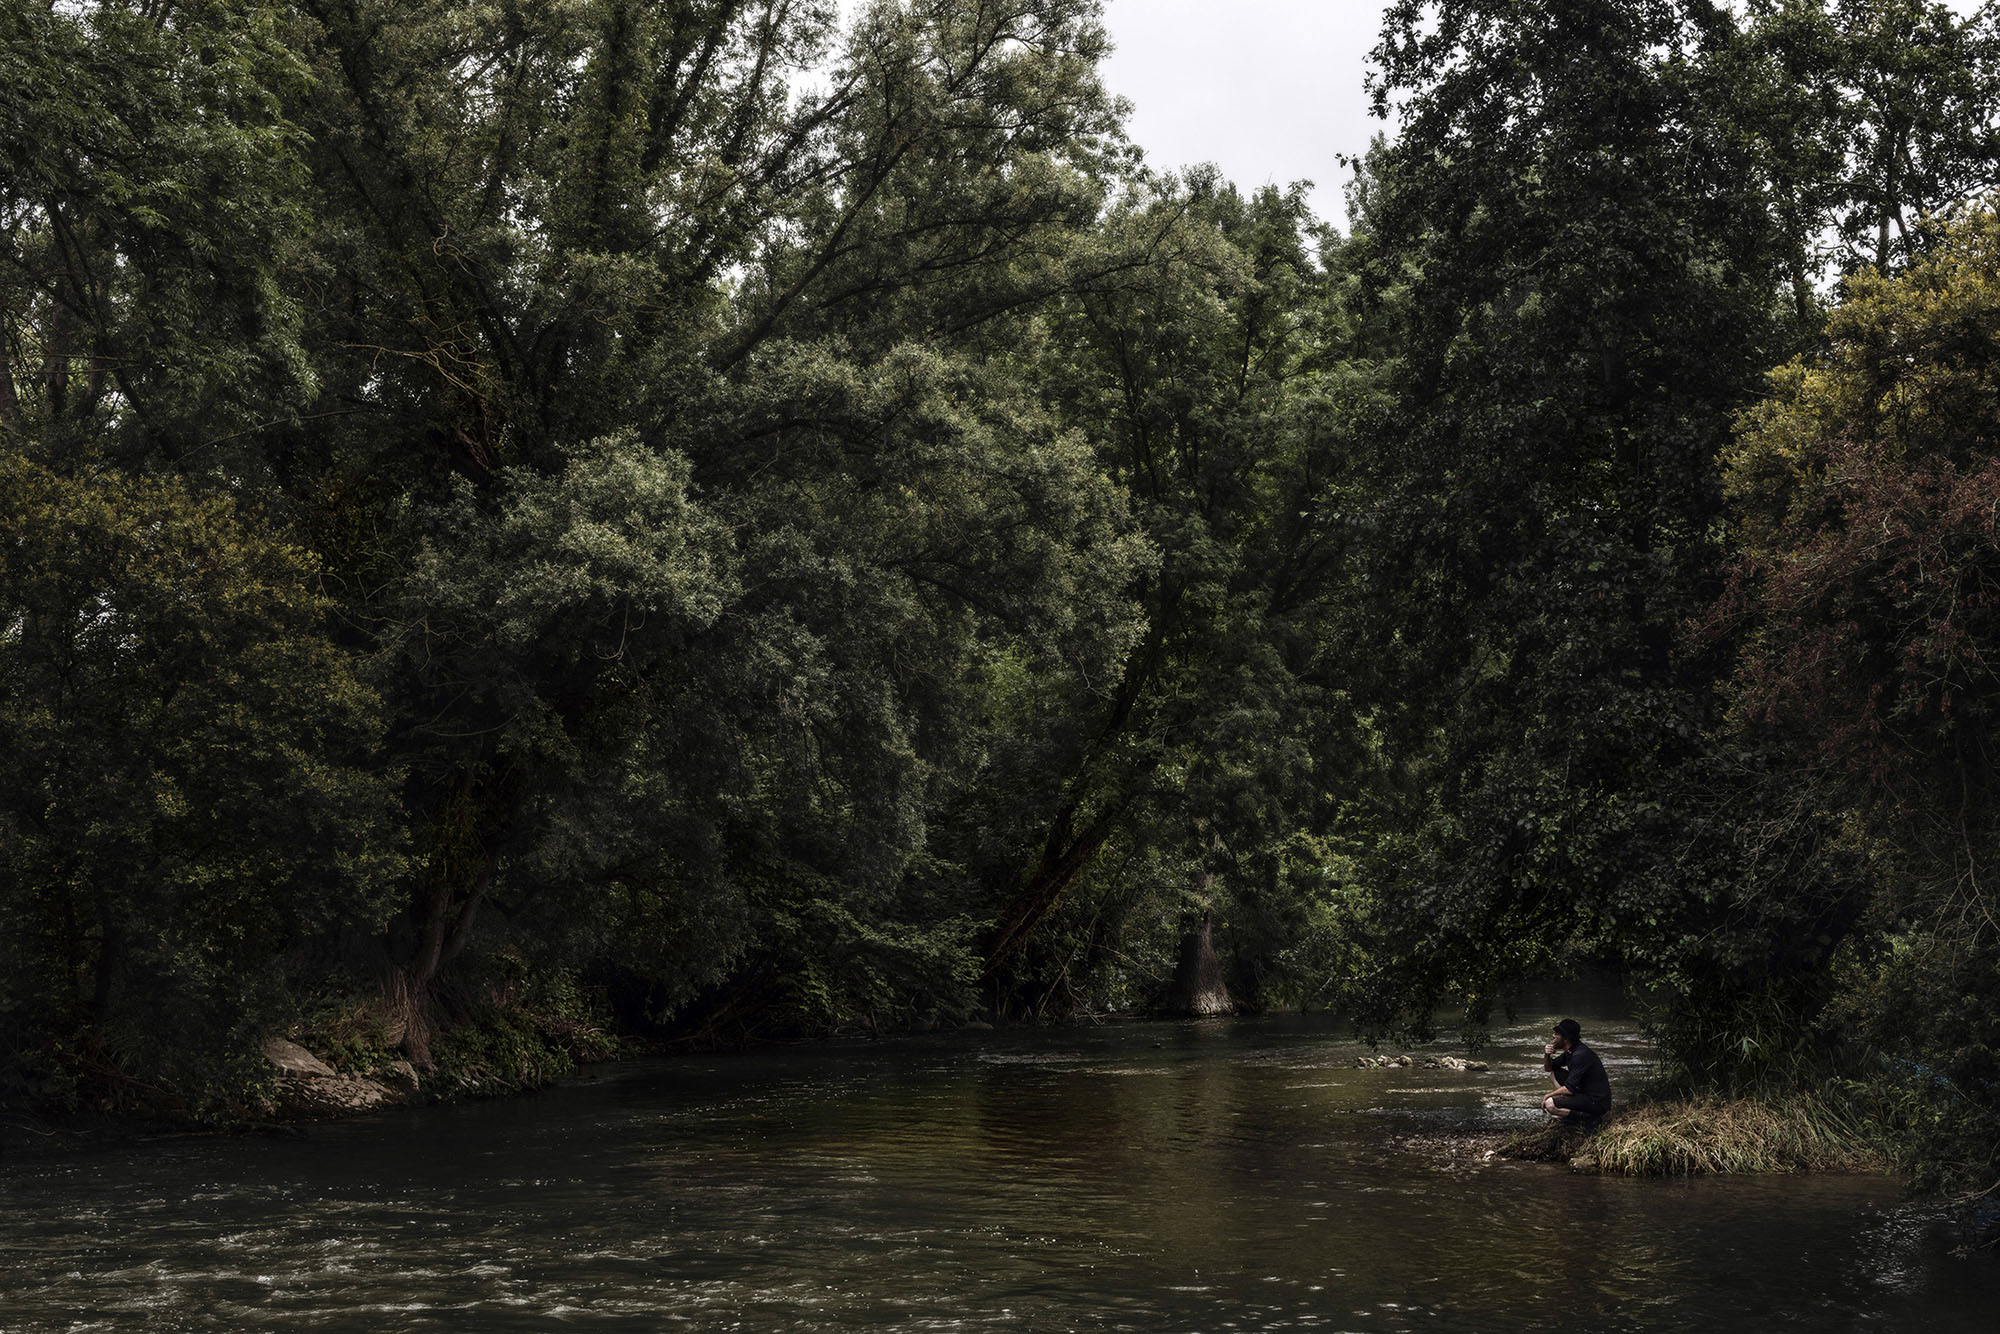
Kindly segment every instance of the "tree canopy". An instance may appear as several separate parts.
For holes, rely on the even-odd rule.
[[[1686,1084],[1839,1073],[1911,1127],[1939,1181],[1991,1173],[1993,949],[1987,716],[2000,16],[1919,0],[1402,0],[1387,6],[1370,87],[1390,129],[1356,167],[1346,231],[1310,214],[1304,184],[1242,191],[1210,168],[1149,167],[1098,74],[1110,43],[1093,0],[687,1],[91,0],[0,11],[0,963],[9,1094],[203,1110],[245,1105],[259,1036],[344,1015],[428,1070],[521,994],[590,996],[656,1036],[715,1041],[1176,1005],[1175,973],[1244,1006],[1328,1005],[1378,1033],[1484,1021],[1521,979],[1600,960],[1664,987],[1663,1065]],[[1926,1055],[1913,1075],[1891,1017],[1916,1008]]]

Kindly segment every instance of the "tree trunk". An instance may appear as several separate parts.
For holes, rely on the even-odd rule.
[[[981,982],[990,981],[1047,917],[1071,884],[1102,850],[1137,797],[1137,789],[1159,762],[1157,755],[1120,776],[1103,799],[1109,803],[1079,835],[1072,832],[1091,788],[1093,755],[1086,752],[1069,781],[1066,798],[1056,813],[1035,870],[995,923],[989,941]],[[1093,752],[1123,733],[1161,661],[1167,625],[1182,593],[1179,587],[1164,588],[1147,637],[1128,652],[1117,694],[1091,748]]]
[[[1064,891],[1101,851],[1125,811],[1123,802],[1098,816],[1078,837],[1069,838],[1075,810],[1066,810],[1058,817],[1037,868],[995,925],[982,977],[990,980],[1004,963],[1016,954],[1060,899]]]
[[[1898,127],[1892,140],[1884,126],[1884,141],[1890,144],[1883,163],[1882,195],[1878,220],[1875,264],[1879,272],[1887,275],[1892,220],[1900,230],[1902,207],[1899,195],[1902,187],[1900,167],[1906,152],[1907,129]]]
[[[415,956],[391,968],[383,982],[383,998],[392,1024],[402,1027],[400,1046],[414,1065],[427,1073],[435,1069],[431,1046],[439,1030],[441,1015],[434,987],[443,968],[462,951],[470,936],[472,924],[492,877],[492,858],[489,853],[486,872],[461,894],[448,885],[431,886]]]
[[[1228,992],[1214,951],[1212,937],[1212,912],[1205,912],[1198,924],[1183,937],[1179,959],[1169,994],[1168,1011],[1178,1015],[1200,1017],[1233,1013],[1234,1003]]]

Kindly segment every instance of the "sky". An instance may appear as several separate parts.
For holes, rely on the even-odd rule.
[[[1316,213],[1346,229],[1342,188],[1351,174],[1338,165],[1338,155],[1364,152],[1373,134],[1389,127],[1369,116],[1364,85],[1368,54],[1379,36],[1382,0],[1107,0],[1105,22],[1117,48],[1103,70],[1108,88],[1134,103],[1127,131],[1155,167],[1170,168],[1214,161],[1227,177],[1246,189],[1310,178]],[[1946,0],[1963,17],[1977,8],[1981,0]]]
[[[1226,176],[1246,189],[1310,178],[1315,183],[1314,208],[1320,216],[1346,228],[1342,188],[1349,176],[1337,157],[1360,154],[1384,124],[1370,117],[1363,85],[1367,53],[1377,41],[1382,7],[1378,0],[1108,0],[1104,22],[1117,48],[1102,70],[1107,87],[1134,104],[1127,131],[1154,166],[1164,169],[1214,161]]]

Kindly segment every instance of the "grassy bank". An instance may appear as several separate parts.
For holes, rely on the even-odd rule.
[[[431,1042],[434,1066],[420,1072],[402,1058],[400,1029],[373,998],[357,998],[329,1007],[285,1036],[330,1068],[338,1078],[370,1080],[384,1087],[396,1102],[499,1096],[541,1088],[574,1071],[579,1064],[615,1058],[634,1048],[635,1038],[620,1031],[603,999],[587,992],[566,976],[538,978],[533,985],[486,987],[457,996],[447,1023]],[[278,1074],[279,1107],[291,1101],[281,1095],[325,1087],[315,1078]]]
[[[419,1070],[400,1048],[402,1031],[377,997],[359,994],[323,1000],[289,1027],[181,1072],[178,1080],[136,1078],[89,1032],[68,1044],[52,1044],[31,1074],[0,1086],[0,1153],[28,1144],[131,1133],[250,1129],[276,1122],[329,1119],[401,1104],[508,1095],[544,1087],[586,1063],[610,1059],[642,1048],[642,1040],[620,1029],[604,1004],[565,977],[511,990],[468,989],[454,997],[447,1022],[431,1043],[432,1063]]]
[[[1628,1176],[1665,1177],[1737,1173],[1885,1172],[1894,1166],[1866,1125],[1849,1111],[1808,1093],[1769,1099],[1690,1098],[1646,1102],[1615,1112],[1593,1132],[1553,1124],[1513,1135],[1499,1149],[1503,1157],[1565,1163],[1576,1171]]]

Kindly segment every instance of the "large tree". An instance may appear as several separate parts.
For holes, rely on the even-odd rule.
[[[1392,756],[1376,862],[1380,973],[1371,994],[1383,1020],[1457,996],[1479,1014],[1502,979],[1590,949],[1655,915],[1672,878],[1654,875],[1672,830],[1659,797],[1706,724],[1709,664],[1675,654],[1676,626],[1703,602],[1703,580],[1717,559],[1718,454],[1760,371],[1783,346],[1775,315],[1784,254],[1726,86],[1736,30],[1725,10],[1696,0],[1605,0],[1523,3],[1394,4],[1377,55],[1377,109],[1399,108],[1403,134],[1385,156],[1371,211],[1377,257],[1370,284],[1402,322],[1392,419],[1378,435],[1367,580],[1374,594],[1378,721]]]
[[[1794,246],[1795,291],[1802,303],[1825,265],[1850,273],[1865,264],[1887,269],[1909,258],[1930,234],[1919,222],[2000,182],[2000,9],[1986,3],[1966,14],[1936,0],[1754,0],[1735,51],[1732,97],[1741,130],[1761,146],[1760,168],[1774,210]]]
[[[986,945],[986,976],[996,995],[1034,1008],[1084,993],[1107,959],[1146,953],[1157,934],[1205,939],[1208,919],[1233,920],[1245,947],[1237,981],[1248,999],[1296,893],[1296,834],[1322,824],[1354,761],[1354,713],[1343,693],[1347,664],[1333,623],[1347,590],[1354,436],[1371,400],[1372,374],[1352,357],[1354,333],[1336,317],[1341,241],[1309,215],[1301,188],[1240,194],[1205,171],[1139,191],[1106,219],[1103,244],[1151,253],[1155,262],[1069,299],[1049,319],[1047,341],[1023,367],[1061,416],[1089,438],[1099,464],[1132,498],[1135,516],[1157,556],[1132,586],[1146,626],[1110,675],[1064,667],[1035,674],[992,761],[993,790],[971,820],[987,847],[986,872],[1003,890]]]
[[[1830,351],[1774,373],[1771,398],[1749,415],[1728,463],[1743,560],[1721,609],[1745,645],[1732,696],[1744,742],[1773,748],[1784,761],[1759,790],[1762,843],[1798,842],[1813,855],[1805,870],[1821,871],[1845,849],[1874,848],[1864,876],[1851,877],[1845,912],[1809,922],[1839,993],[1816,997],[1884,1059],[1874,1072],[1929,1179],[1986,1187],[2000,1168],[2000,903],[1991,884],[2000,847],[2000,526],[2000,216],[1980,209],[1938,229],[1927,254],[1894,279],[1871,273],[1852,280],[1829,326]],[[1796,929],[1794,904],[1824,902],[1828,877],[1784,866],[1738,887],[1737,919]],[[1803,789],[1818,805],[1800,813],[1795,794]]]
[[[962,929],[898,946],[906,868],[923,853],[930,812],[978,755],[987,660],[1021,650],[1088,666],[1119,650],[1135,614],[1125,591],[1143,551],[1089,448],[986,355],[1018,341],[1039,305],[1145,261],[1089,237],[1125,150],[1094,65],[1105,44],[1094,4],[1065,0],[870,5],[841,29],[832,4],[785,0],[470,6],[433,0],[132,4],[109,1],[5,16],[6,304],[8,441],[67,470],[90,457],[232,493],[320,559],[335,634],[381,693],[410,852],[403,905],[378,962],[413,1056],[426,1057],[448,968],[482,926],[513,926],[516,941],[618,956],[673,1002],[742,970],[786,973],[883,949],[920,971],[970,947]]]
[[[363,666],[331,636],[321,560],[282,530],[285,499],[265,488],[253,441],[296,417],[315,395],[300,298],[286,278],[309,229],[299,135],[282,108],[305,80],[271,9],[195,5],[9,6],[0,14],[0,744],[0,942],[5,1076],[31,1069],[47,1091],[120,1095],[140,1088],[162,1106],[207,1104],[236,1085],[261,1028],[290,1018],[315,979],[307,957],[340,930],[379,928],[400,863],[392,764],[379,752],[380,702],[358,678]]]
[[[21,458],[0,459],[0,827],[0,1082],[28,1073],[50,1091],[123,1099],[137,1089],[160,1112],[206,1111],[227,1102],[267,1025],[291,1020],[328,961],[314,950],[341,927],[379,928],[400,869],[391,777],[379,752],[379,703],[325,632],[325,604],[312,555],[273,537],[225,498],[198,496],[183,484],[92,469],[67,478]]]

